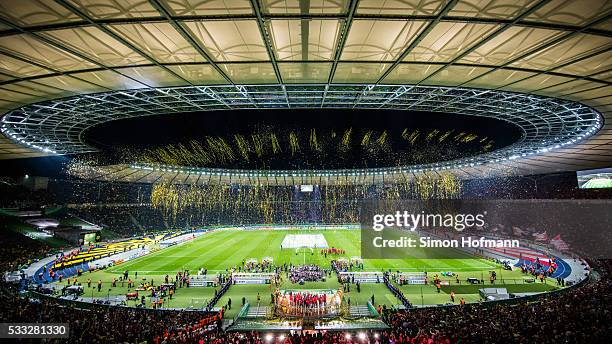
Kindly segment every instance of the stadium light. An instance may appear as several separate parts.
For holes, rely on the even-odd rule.
[[[493,95],[506,99],[520,99],[519,103],[500,100],[499,106],[488,107],[485,112],[479,111],[477,115],[487,117],[507,120],[509,108],[513,112],[520,111],[524,107],[528,116],[537,117],[522,129],[526,135],[521,142],[468,160],[478,165],[486,164],[493,158],[508,157],[520,153],[539,153],[545,144],[554,144],[548,149],[558,148],[573,144],[595,134],[603,126],[602,115],[595,110],[576,102],[533,95],[527,95],[504,91],[489,90],[470,98],[474,104],[487,104]],[[151,98],[151,93],[147,90],[136,89],[110,92],[87,96],[87,101],[74,108],[74,97],[51,100],[29,105],[9,112],[0,119],[2,132],[13,140],[35,149],[52,153],[66,154],[87,152],[95,149],[78,139],[78,124],[81,118],[88,118],[93,109],[106,109],[105,114],[94,119],[100,123],[121,118],[128,118],[139,111],[126,111],[122,109],[108,108],[106,98],[115,94],[127,96],[136,101]],[[210,101],[210,92],[215,93],[217,89],[225,91],[229,87],[234,88],[235,99],[240,100],[250,93],[256,95],[261,85],[236,86],[221,85],[205,87],[197,86],[188,87],[182,86],[163,89],[154,89],[160,94],[152,97],[164,97],[176,90],[177,105],[181,108],[181,103],[192,104],[200,99]],[[431,107],[438,109],[456,101],[451,97],[431,100],[430,95],[438,92],[459,91],[471,92],[471,90],[458,87],[428,86],[419,85],[361,85],[367,87],[368,91],[375,94],[383,94],[404,93],[408,87],[423,98],[433,102]],[[280,85],[276,87],[265,86],[265,91],[274,93],[275,97],[270,98],[254,97],[257,107],[264,108],[284,107],[290,103],[281,101],[290,92],[319,92],[327,89],[328,85],[318,84],[309,86],[315,89],[304,90],[302,85]],[[335,92],[343,101],[324,103],[332,108],[355,107],[355,102],[348,99],[361,99],[354,96],[356,91],[354,86],[336,86]],[[58,131],[37,126],[39,118],[34,115],[41,111],[42,105],[46,115],[61,119],[63,136],[57,137]],[[451,168],[464,167],[461,159],[435,165],[427,164],[413,166],[424,172],[443,167]],[[366,170],[366,175],[384,175],[401,171],[395,167],[373,170]],[[309,175],[320,176],[330,176],[343,175],[354,170],[341,172],[319,171],[309,171]],[[393,98],[381,105],[395,109],[407,106],[401,102],[401,98]],[[167,107],[151,108],[151,114],[165,114]],[[554,125],[565,129],[554,133],[539,128],[548,128]],[[557,110],[551,104],[564,108],[564,116],[560,117]],[[53,137],[54,146],[42,146],[37,143],[48,142]],[[289,171],[262,173],[267,176],[276,176]],[[238,172],[228,172],[224,174],[214,171],[216,176],[223,175],[234,175]],[[456,112],[461,115],[474,115],[470,113]],[[242,103],[238,102],[235,109],[241,108]],[[212,171],[208,170],[203,175],[211,175]],[[69,103],[71,111],[65,111]],[[541,141],[542,145],[534,144]],[[188,94],[189,98],[182,96]]]

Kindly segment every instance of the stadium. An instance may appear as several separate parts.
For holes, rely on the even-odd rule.
[[[84,343],[419,343],[605,343],[612,337],[611,277],[612,175],[612,2],[605,0],[0,0],[0,337],[7,342]]]

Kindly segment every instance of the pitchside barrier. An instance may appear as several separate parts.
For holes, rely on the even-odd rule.
[[[405,284],[412,285],[421,285],[426,284],[426,274],[424,273],[398,273],[393,276],[393,280],[400,285],[407,285]]]
[[[275,273],[233,273],[232,278],[234,284],[270,284],[275,276]]]
[[[200,275],[193,275],[189,277],[189,286],[192,287],[214,287],[218,285],[218,282],[216,276]]]
[[[342,281],[351,281],[363,283],[383,283],[383,273],[379,272],[339,272],[339,276]]]
[[[361,229],[361,224],[345,224],[341,225],[327,224],[295,224],[291,225],[275,224],[271,224],[269,225],[260,225],[238,226],[232,228],[247,230],[302,230],[306,231],[311,230],[357,230]]]

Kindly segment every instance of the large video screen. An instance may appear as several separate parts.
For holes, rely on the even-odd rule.
[[[88,245],[96,242],[96,233],[89,233],[84,235],[84,245]]]
[[[313,192],[314,188],[313,189],[313,185],[301,185],[300,187],[300,191],[303,192]]]
[[[577,176],[578,184],[579,188],[584,189],[608,188],[612,188],[612,168],[603,168],[601,169],[585,170],[581,171],[577,171]]]

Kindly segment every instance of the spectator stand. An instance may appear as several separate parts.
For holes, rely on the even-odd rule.
[[[184,232],[180,232],[172,233],[172,235],[163,237],[159,242],[160,247],[161,249],[165,248],[190,241],[195,239],[200,236],[206,233],[208,231],[200,230],[190,231],[186,233]]]
[[[115,250],[109,249],[113,246],[105,246],[94,252],[80,251],[68,259],[58,263],[57,257],[48,257],[43,264],[37,264],[38,268],[31,276],[35,283],[42,284],[50,283],[58,280],[60,275],[65,278],[77,275],[92,270],[102,269],[134,259],[145,255],[150,252],[150,245],[148,246],[145,241],[128,240],[126,245],[120,245],[124,250],[119,249]],[[67,257],[75,251],[74,250],[65,252],[63,257]]]
[[[551,247],[541,245],[536,242],[520,238],[521,247],[511,248],[461,248],[461,250],[471,253],[478,257],[482,257],[494,260],[498,262],[509,261],[513,267],[519,267],[523,265],[534,266],[537,272],[542,272],[546,276],[553,278],[559,278],[566,279],[572,275],[572,266],[564,261],[570,259],[568,255],[560,252]],[[434,230],[430,231],[419,230],[417,234],[430,236],[441,239],[450,238],[460,239],[461,234],[444,231],[440,233]],[[484,238],[491,239],[509,239],[497,234],[487,234]],[[549,267],[554,264],[553,271],[549,273]],[[509,238],[513,240],[518,238]]]

